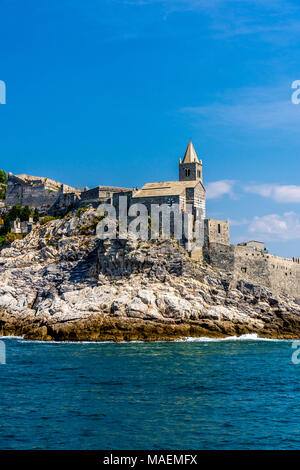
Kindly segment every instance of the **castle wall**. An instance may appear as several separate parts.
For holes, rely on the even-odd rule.
[[[76,193],[65,193],[61,191],[58,198],[48,211],[49,215],[56,215],[56,216],[65,214],[67,210],[73,209],[79,207],[80,199],[80,194]]]
[[[206,243],[203,249],[203,256],[206,261],[214,267],[227,272],[234,272],[234,252],[233,247],[225,244],[211,243],[208,248]]]
[[[96,208],[99,204],[104,203],[114,203],[114,195],[125,195],[130,191],[126,188],[115,187],[107,186],[98,186],[98,187],[88,190],[81,192],[79,205],[90,204]]]
[[[54,180],[26,175],[13,175],[12,173],[8,173],[7,189],[5,199],[5,206],[11,206],[19,204],[26,207],[26,205],[47,211],[56,202],[60,195],[61,191],[69,193],[76,190],[67,185],[62,185]]]
[[[31,207],[43,208],[51,207],[57,199],[59,195],[59,191],[50,190],[46,188],[44,183],[36,184],[24,183],[24,184],[12,181],[8,181],[5,203],[7,205],[15,205],[20,204],[23,206],[27,205]]]
[[[203,251],[204,259],[214,267],[221,270],[232,273],[235,280],[243,280],[250,283],[262,285],[278,293],[282,292],[295,297],[300,297],[300,264],[288,258],[283,258],[260,252],[244,246],[230,246],[217,243],[211,243],[209,247],[205,247]]]

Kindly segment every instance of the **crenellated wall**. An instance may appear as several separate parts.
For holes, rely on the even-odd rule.
[[[281,292],[296,297],[300,297],[300,264],[295,260],[280,257],[242,246],[230,246],[217,243],[211,243],[209,247],[204,247],[203,254],[205,260],[214,267],[224,271],[232,273],[235,280],[243,280],[254,284],[258,284],[269,288],[276,292]]]

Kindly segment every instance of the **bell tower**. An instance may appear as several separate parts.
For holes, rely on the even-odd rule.
[[[202,160],[199,161],[193,145],[191,141],[190,141],[187,148],[184,156],[183,161],[179,160],[179,181],[196,181],[203,182],[202,169]]]

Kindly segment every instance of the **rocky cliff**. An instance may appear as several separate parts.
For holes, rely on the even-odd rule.
[[[255,333],[262,337],[283,338],[300,338],[300,299],[275,295],[268,289],[241,281],[233,280],[229,273],[219,272],[203,262],[194,262],[173,240],[144,242],[137,240],[115,240],[99,241],[95,236],[95,229],[98,221],[94,210],[90,208],[84,212],[73,214],[36,228],[23,240],[17,240],[9,248],[3,248],[0,254],[0,333],[7,335],[22,335],[26,338],[45,340],[93,340],[97,341],[166,340],[194,336],[218,337]]]

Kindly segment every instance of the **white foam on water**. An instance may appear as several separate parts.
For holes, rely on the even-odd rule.
[[[175,340],[178,342],[213,342],[234,341],[269,341],[274,342],[289,341],[293,341],[295,340],[287,339],[281,339],[263,338],[259,337],[258,334],[254,333],[252,334],[244,334],[240,336],[230,336],[222,338],[199,337],[186,337],[185,339],[179,340]]]
[[[166,343],[191,342],[200,342],[206,343],[210,342],[247,341],[256,341],[279,342],[291,342],[297,339],[281,339],[263,338],[259,337],[255,332],[251,334],[244,334],[240,336],[230,336],[221,338],[203,337],[187,337],[185,338],[167,341],[162,341],[158,340],[150,342],[148,341],[139,341],[135,340],[131,341],[122,341],[118,342],[110,341],[59,341],[51,340],[47,341],[43,340],[30,340],[26,339],[22,336],[16,336],[12,335],[4,336],[0,336],[0,340],[4,339],[7,340],[16,340],[21,343],[62,344],[94,344],[92,345],[101,344],[122,344],[127,345],[125,344]]]
[[[0,340],[3,339],[22,339],[25,337],[21,336],[9,335],[5,336],[4,334],[4,336],[0,336]]]

